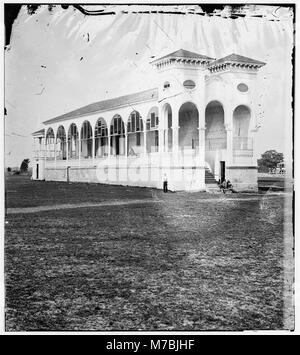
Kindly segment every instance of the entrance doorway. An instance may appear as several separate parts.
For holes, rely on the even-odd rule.
[[[36,178],[38,181],[39,177],[39,164],[36,164]]]
[[[220,176],[221,184],[225,179],[225,161],[220,161]]]

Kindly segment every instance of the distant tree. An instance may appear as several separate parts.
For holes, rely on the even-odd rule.
[[[20,172],[22,173],[26,173],[28,172],[28,168],[30,160],[28,159],[24,159],[20,167]]]
[[[260,172],[269,172],[270,169],[272,169],[276,168],[277,164],[284,161],[283,153],[280,153],[275,150],[269,150],[267,151],[261,155],[261,159],[258,159],[258,167]]]

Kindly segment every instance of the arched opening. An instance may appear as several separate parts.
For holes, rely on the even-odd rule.
[[[66,135],[65,130],[63,126],[59,126],[56,137],[56,159],[61,160],[65,160],[66,158],[67,153],[66,150]]]
[[[144,143],[144,129],[143,120],[142,120],[139,112],[135,111],[133,111],[130,115],[128,119],[127,126],[127,137],[128,141],[127,146],[127,154],[130,155],[138,155],[143,152],[142,151]]]
[[[110,127],[110,133],[111,139],[110,143],[111,149],[111,155],[115,155],[116,156],[121,155],[125,155],[125,128],[124,123],[120,115],[115,115],[112,120]]]
[[[223,181],[225,178],[225,165],[226,157],[227,137],[227,133],[225,129],[224,122],[224,111],[223,107],[221,103],[217,101],[212,101],[206,106],[205,115],[205,123],[206,127],[205,134],[205,160],[207,164],[210,168],[210,172],[214,174],[214,179]]]
[[[194,104],[190,102],[186,102],[180,107],[179,114],[179,134],[178,138],[179,140],[178,144],[181,149],[196,149],[199,145],[199,129],[198,131],[199,123],[199,116],[197,108]]]
[[[107,125],[104,119],[103,118],[99,118],[96,123],[95,128],[95,157],[103,157],[108,155],[108,146],[109,148],[108,141],[108,130]]]
[[[55,137],[54,132],[52,128],[48,128],[46,135],[46,158],[52,160],[50,159],[54,159],[55,155]]]
[[[69,128],[68,133],[68,158],[71,159],[75,159],[79,157],[79,135],[76,124],[72,123]]]
[[[158,152],[159,140],[158,128],[159,126],[158,107],[152,107],[149,111],[147,116],[146,125],[146,149],[147,153]]]
[[[206,126],[205,137],[205,149],[207,152],[211,151],[215,151],[219,149],[226,149],[226,132],[224,124],[224,112],[223,107],[221,103],[217,101],[212,101],[206,106],[205,115],[205,122]]]
[[[249,130],[251,115],[250,109],[244,105],[240,105],[235,108],[233,115],[233,150],[252,150],[252,140],[249,136]]]
[[[82,126],[81,129],[81,157],[84,158],[91,158],[92,156],[93,136],[92,128],[90,122],[88,121],[84,121]]]

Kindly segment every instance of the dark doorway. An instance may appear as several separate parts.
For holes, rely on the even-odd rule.
[[[222,183],[225,179],[225,161],[220,161],[220,177]]]
[[[36,179],[39,179],[39,164],[36,164]]]

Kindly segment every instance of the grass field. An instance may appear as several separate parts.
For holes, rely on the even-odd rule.
[[[214,330],[279,329],[283,328],[283,194],[253,194],[209,195],[205,193],[174,193],[164,194],[158,190],[90,184],[74,184],[32,181],[19,176],[8,178],[6,185],[7,195],[6,204],[8,208],[43,206],[58,205],[54,210],[6,215],[5,256],[6,282],[6,327],[7,331],[36,330]],[[80,204],[87,202],[99,203],[105,201],[106,205],[101,206],[59,209],[59,205],[67,203]],[[110,206],[109,201],[116,201],[115,205]],[[124,204],[117,205],[118,200]]]

